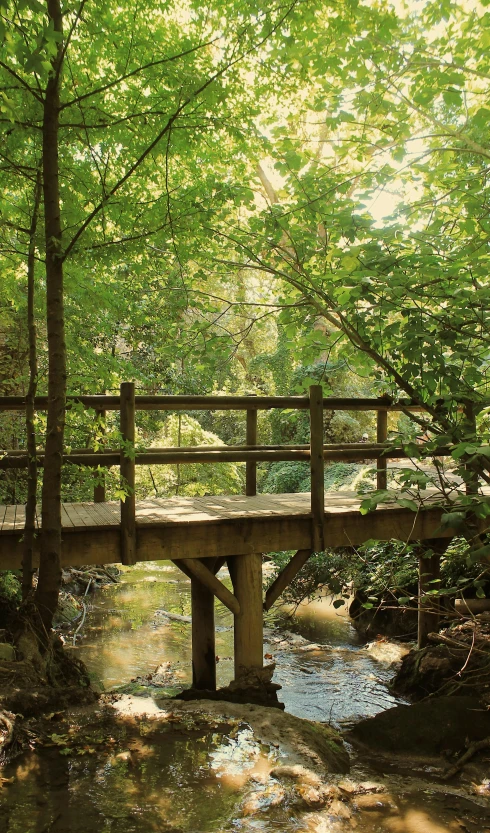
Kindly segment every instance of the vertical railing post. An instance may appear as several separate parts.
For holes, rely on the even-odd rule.
[[[257,417],[258,413],[256,409],[246,411],[246,446],[253,445],[254,447],[257,443]],[[256,462],[246,461],[246,496],[252,496],[256,495],[257,481],[257,466]]]
[[[310,411],[310,463],[311,485],[311,500],[313,551],[319,552],[324,550],[324,514],[325,510],[324,487],[324,456],[323,401],[323,389],[321,385],[314,385],[309,387]]]
[[[105,473],[101,476],[99,472],[95,472],[96,482],[94,486],[94,503],[105,502],[106,498]],[[100,409],[96,411],[96,425],[98,425],[102,434],[105,434],[105,427],[106,413],[105,409]]]
[[[125,499],[121,501],[120,507],[121,513],[121,562],[128,565],[136,563],[136,531],[135,508],[135,464],[134,453],[135,431],[135,385],[131,382],[123,382],[120,387],[120,428],[123,445],[121,449],[120,465],[121,485],[126,491]]]
[[[388,433],[387,427],[388,425],[388,412],[385,410],[378,410],[377,415],[377,443],[385,443],[387,439]],[[377,463],[377,490],[387,490],[387,462],[386,458],[378,458]]]
[[[465,439],[468,438],[471,442],[475,442],[477,429],[476,428],[476,416],[474,407],[474,403],[470,401],[466,401],[464,404],[464,417]],[[479,480],[477,472],[466,465],[465,468],[469,478],[466,481],[466,495],[473,495],[478,494],[479,486]]]

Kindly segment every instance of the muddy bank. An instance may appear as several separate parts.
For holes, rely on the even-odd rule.
[[[441,785],[422,772],[402,777],[378,770],[375,775],[357,763],[347,776],[347,756],[336,733],[326,726],[303,721],[274,709],[200,701],[185,703],[167,699],[116,697],[112,703],[108,697],[100,705],[63,714],[55,712],[29,724],[28,744],[33,747],[3,769],[3,788],[0,794],[0,833],[49,831],[53,833],[83,833],[102,829],[107,833],[228,833],[232,830],[238,833],[350,833],[353,829],[367,833],[483,833],[488,829],[489,803],[483,794],[465,794],[456,786]]]
[[[358,723],[348,735],[351,740],[374,752],[400,760],[410,760],[417,757],[425,760],[436,761],[442,766],[454,756],[460,755],[467,746],[490,737],[490,712],[482,701],[474,697],[437,697],[411,705],[401,705]]]
[[[417,610],[406,606],[399,606],[395,598],[384,600],[380,598],[373,608],[365,609],[362,605],[369,600],[367,596],[358,590],[349,606],[349,614],[353,626],[363,639],[372,640],[379,635],[406,641],[416,641],[417,635]]]
[[[36,636],[35,625],[37,614],[32,602],[21,603],[19,577],[13,573],[4,574],[10,582],[12,604],[6,626],[0,632],[0,710],[28,717],[39,714],[47,710],[94,702],[97,696],[93,689],[84,664],[78,656],[65,650],[67,640],[74,644],[78,634],[84,624],[88,608],[87,596],[89,592],[118,581],[119,570],[114,567],[90,567],[80,569],[70,568],[63,571],[58,606],[54,619],[54,630],[45,644],[40,645]]]
[[[403,658],[402,664],[393,681],[393,689],[403,696],[418,699],[434,694],[455,696],[472,695],[482,698],[490,704],[490,614],[483,613],[469,620],[429,635],[430,643],[425,649],[413,650]]]

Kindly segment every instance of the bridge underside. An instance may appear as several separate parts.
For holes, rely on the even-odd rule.
[[[280,495],[181,497],[147,499],[136,503],[136,561],[222,558],[253,553],[313,549],[312,524],[309,493]],[[443,537],[440,527],[441,509],[436,506],[421,509],[418,513],[391,505],[379,506],[376,511],[362,516],[359,511],[360,499],[355,493],[339,492],[326,494],[325,507],[324,538],[326,547],[356,546],[369,539],[386,540],[420,540]],[[63,566],[120,563],[120,502],[67,504],[63,504]],[[0,569],[17,569],[21,567],[24,506],[0,506]]]

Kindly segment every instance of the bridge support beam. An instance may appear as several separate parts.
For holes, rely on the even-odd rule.
[[[235,680],[239,680],[251,669],[263,669],[263,613],[262,590],[262,553],[252,553],[247,555],[236,556],[228,558],[228,566],[234,589],[234,593],[240,605],[240,612],[234,615],[234,658]]]
[[[298,550],[268,589],[266,593],[265,601],[263,607],[265,611],[268,611],[283,592],[290,584],[312,554],[312,549],[306,549],[302,550]]]
[[[215,589],[210,584],[208,575],[213,577],[223,565],[225,560],[221,558],[208,559],[200,559],[199,575],[195,574],[198,561],[189,563],[187,559],[176,560],[172,561],[191,581],[191,609],[192,623],[191,627],[192,649],[192,688],[199,690],[216,691],[215,613],[214,606]]]
[[[191,575],[192,640],[192,685],[194,689],[216,691],[216,658],[215,635],[214,593],[195,577]]]

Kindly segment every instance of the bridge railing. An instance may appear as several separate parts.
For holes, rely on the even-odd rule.
[[[424,407],[407,400],[395,402],[388,398],[352,398],[324,397],[321,385],[310,386],[309,396],[250,396],[136,395],[134,382],[123,382],[120,387],[120,395],[83,395],[67,397],[67,408],[78,403],[96,412],[96,419],[105,418],[107,411],[119,411],[122,448],[96,451],[89,449],[75,449],[64,455],[64,462],[93,468],[119,466],[127,494],[121,502],[121,523],[124,558],[130,564],[134,553],[135,531],[135,466],[140,465],[155,465],[197,463],[245,462],[246,466],[245,494],[249,496],[257,494],[257,462],[310,461],[311,507],[315,551],[323,550],[324,494],[324,461],[359,461],[377,459],[377,488],[387,488],[387,459],[408,457],[401,449],[395,449],[387,441],[387,416],[390,411],[423,411]],[[136,414],[138,410],[172,411],[229,410],[246,412],[246,444],[231,446],[204,446],[155,448],[145,451],[134,451],[136,428]],[[310,443],[291,445],[262,445],[258,444],[257,423],[258,411],[271,409],[308,410],[310,417]],[[377,443],[324,444],[324,410],[377,411]],[[27,452],[21,451],[4,451],[0,459],[0,469],[25,468],[28,462]],[[17,411],[26,409],[24,396],[0,397],[0,411]],[[94,502],[105,501],[105,487],[99,480],[94,488]],[[35,399],[36,410],[46,410],[48,403],[46,395]],[[450,449],[443,448],[438,451],[439,456],[449,455]],[[37,460],[43,466],[43,453],[40,449]]]

